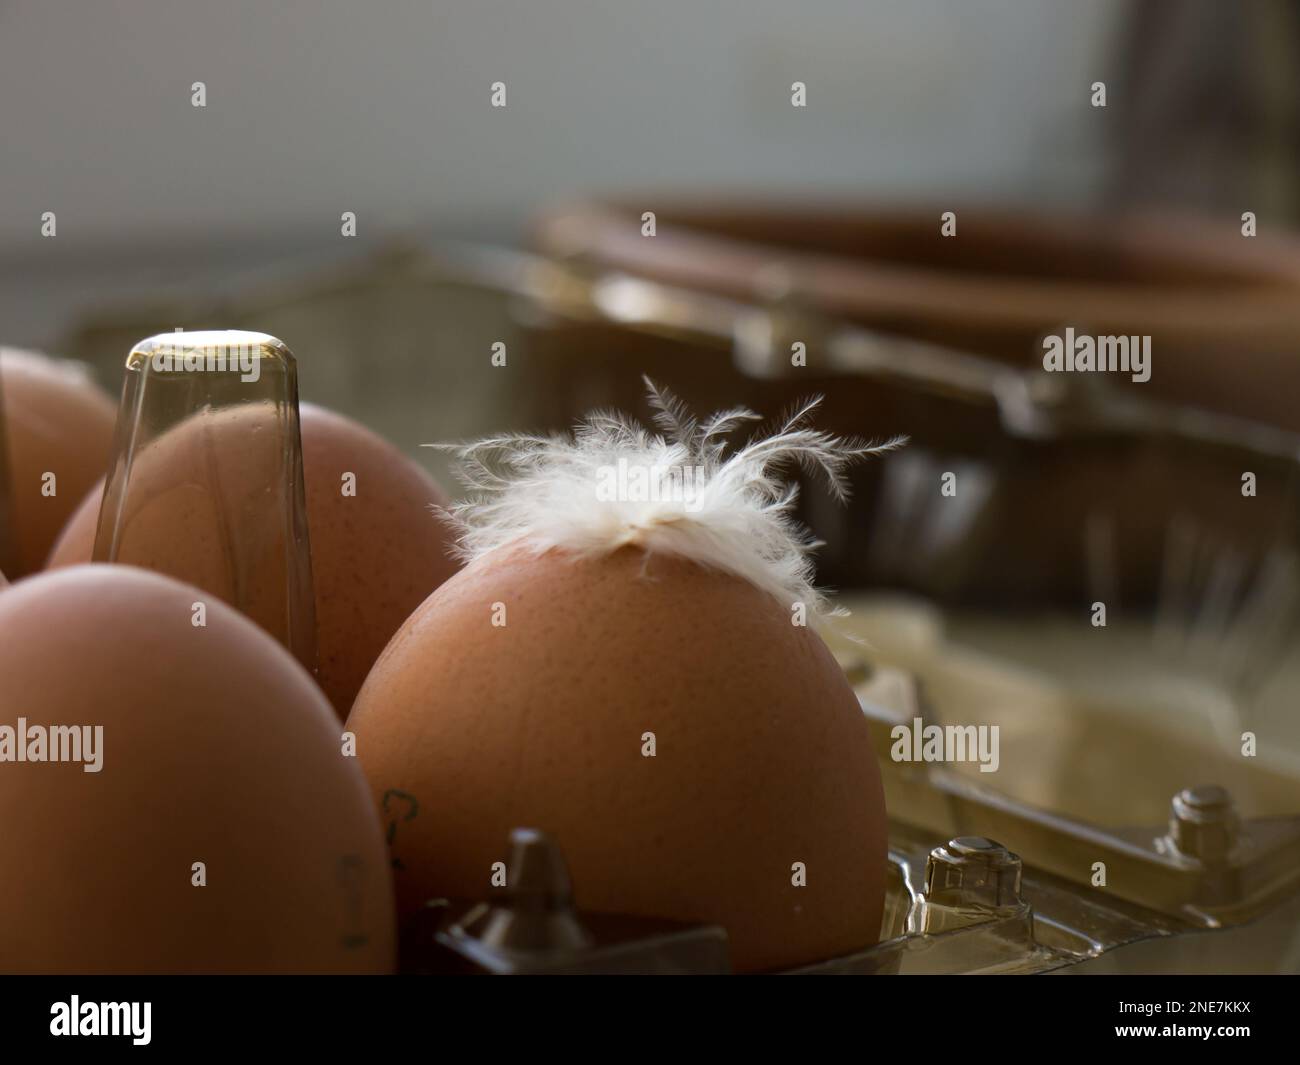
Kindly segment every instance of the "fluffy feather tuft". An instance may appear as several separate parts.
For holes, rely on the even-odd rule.
[[[571,437],[509,434],[464,444],[434,445],[455,454],[466,499],[437,511],[457,532],[457,553],[468,562],[513,544],[540,553],[556,548],[581,556],[603,556],[627,545],[652,553],[677,556],[748,580],[787,606],[802,601],[814,618],[833,613],[813,583],[812,551],[818,544],[792,515],[798,487],[780,476],[793,465],[823,475],[838,499],[847,498],[846,469],[855,461],[900,447],[907,439],[899,436],[882,443],[839,437],[811,428],[809,421],[821,401],[819,396],[796,406],[771,432],[758,434],[728,454],[727,435],[760,417],[746,408],[732,408],[699,422],[678,398],[645,378],[657,433],[616,412],[593,412],[576,427]]]

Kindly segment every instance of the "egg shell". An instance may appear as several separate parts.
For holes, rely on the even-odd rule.
[[[345,718],[371,666],[400,625],[426,597],[459,567],[449,554],[446,531],[429,509],[446,498],[429,474],[381,438],[350,419],[305,403],[300,410],[304,478],[315,597],[318,681],[341,718]],[[48,560],[49,569],[91,561],[103,483],[87,496],[62,533]],[[137,558],[142,564],[179,566],[193,574],[186,579],[213,588],[203,576],[220,553],[205,549],[178,559],[181,543],[200,544],[193,536],[156,535],[154,539],[165,554],[155,564]],[[356,494],[344,494],[344,475],[353,474]]]
[[[424,470],[383,439],[352,420],[307,403],[300,410],[308,518],[316,593],[318,680],[341,717],[345,719],[371,667],[400,625],[431,593],[460,567],[448,552],[448,535],[430,507],[446,503],[442,490]],[[344,474],[354,474],[355,495],[344,495]]]
[[[792,611],[744,581],[680,560],[625,548],[609,556],[581,559],[562,553],[499,552],[479,559],[441,586],[400,629],[371,672],[348,720],[376,800],[389,814],[400,915],[439,895],[478,898],[488,893],[492,863],[503,858],[509,828],[528,825],[553,834],[569,861],[580,908],[722,924],[730,934],[733,963],[740,971],[787,967],[866,947],[879,938],[886,866],[885,814],[879,772],[859,704],[829,650],[811,629],[791,624]],[[384,800],[396,791],[411,797],[394,806]],[[655,756],[642,752],[652,732]]]
[[[0,382],[12,496],[16,569],[10,576],[17,578],[39,570],[64,524],[93,484],[104,475],[109,457],[115,421],[115,406],[111,399],[73,366],[30,352],[0,347]],[[54,473],[53,494],[47,494],[45,473]]]
[[[326,700],[290,654],[243,616],[209,598],[205,626],[192,625],[192,603],[206,599],[196,588],[129,566],[84,566],[29,578],[0,595],[0,726],[102,726],[101,769],[88,773],[80,762],[0,762],[0,867],[22,874],[0,878],[0,968],[12,972],[94,973],[281,972],[388,972],[394,967],[394,919],[388,862],[379,822],[355,759],[343,755],[338,723]],[[194,886],[196,861],[205,865],[206,886]]]
[[[105,481],[101,478],[82,499],[60,532],[51,549],[44,568],[50,570],[91,563]]]

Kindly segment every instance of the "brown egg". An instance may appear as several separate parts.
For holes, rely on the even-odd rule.
[[[309,404],[300,408],[308,518],[316,593],[319,681],[342,719],[347,715],[368,672],[394,633],[427,596],[460,567],[447,553],[448,537],[429,507],[446,502],[444,494],[424,470],[383,439],[352,420]]]
[[[318,680],[342,720],[372,665],[398,627],[429,594],[459,567],[447,553],[447,535],[429,509],[446,498],[429,475],[395,448],[354,421],[312,405],[303,405],[299,414],[315,596]],[[90,562],[103,484],[88,495],[63,531],[50,556],[48,568]],[[201,544],[193,535],[174,535],[177,518],[169,517],[152,538],[164,554],[155,562],[139,558],[132,560],[152,568],[178,564],[191,570],[186,579],[212,588],[211,562],[220,553],[205,549],[194,552],[194,559],[176,557],[183,544]],[[173,462],[173,451],[165,469],[184,471],[184,465]]]
[[[531,826],[553,834],[568,859],[580,908],[719,923],[729,931],[734,965],[743,971],[787,967],[868,946],[879,937],[887,849],[882,788],[863,713],[825,643],[772,597],[742,580],[681,560],[625,548],[605,557],[582,559],[554,550],[539,556],[515,550],[488,554],[442,585],[401,628],[366,680],[348,723],[379,805],[398,791],[412,815],[389,826],[400,914],[437,895],[484,898],[511,826]]]
[[[388,861],[379,824],[356,761],[342,754],[338,722],[321,694],[289,653],[247,619],[191,586],[128,566],[88,566],[31,578],[0,595],[0,848],[0,867],[22,873],[0,878],[0,965],[9,972],[387,972],[394,965],[394,929]],[[58,726],[81,726],[82,746],[61,745],[75,760],[35,761],[53,750]],[[206,625],[193,625],[195,601],[206,601]],[[15,760],[26,735],[26,760]]]
[[[65,522],[91,486],[106,473],[115,420],[115,406],[112,400],[71,364],[11,348],[0,348],[0,382],[13,502],[14,538],[17,564],[14,578],[39,570]]]
[[[82,499],[55,540],[44,568],[48,570],[83,564],[91,562],[104,486],[103,477]]]

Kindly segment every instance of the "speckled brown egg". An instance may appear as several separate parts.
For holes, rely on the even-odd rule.
[[[448,554],[446,533],[429,508],[446,500],[433,478],[395,448],[354,421],[312,405],[303,405],[299,415],[315,596],[318,680],[341,718],[345,717],[370,667],[404,619],[458,567]],[[50,553],[49,568],[87,562],[91,558],[103,484],[87,496]],[[205,575],[220,554],[201,550],[186,564],[195,568],[185,578],[208,587],[220,574]],[[160,536],[154,538],[175,565],[178,537]],[[188,534],[180,542],[198,543]]]
[[[400,912],[408,913],[432,896],[484,897],[510,827],[528,825],[552,834],[568,859],[580,908],[717,923],[728,929],[735,967],[748,971],[788,967],[868,946],[879,937],[887,846],[882,788],[863,713],[839,667],[818,634],[792,622],[791,610],[746,581],[689,562],[628,547],[601,557],[505,550],[482,557],[442,585],[399,630],[364,683],[348,723],[378,804],[401,792],[403,818],[389,826]]]
[[[319,681],[341,717],[346,717],[369,670],[393,634],[423,600],[459,567],[448,554],[448,536],[429,508],[446,500],[433,478],[393,446],[354,421],[310,404],[300,409],[308,517],[316,592]]]
[[[336,716],[307,674],[285,650],[246,618],[195,588],[130,566],[85,566],[23,580],[0,596],[0,845],[0,867],[21,874],[0,877],[0,965],[7,972],[102,973],[284,972],[387,972],[394,967],[394,920],[388,862],[380,826],[356,760],[344,755]],[[206,601],[206,625],[193,625],[194,602]],[[49,761],[58,734],[62,761]]]
[[[93,484],[106,473],[115,420],[115,406],[111,399],[72,364],[11,348],[0,348],[0,394],[3,398],[5,431],[11,482],[16,567],[11,576],[16,578],[40,569],[61,528]]]
[[[45,564],[47,570],[89,563],[92,559],[97,523],[103,496],[104,483],[102,477],[83,498],[75,509],[55,540]]]

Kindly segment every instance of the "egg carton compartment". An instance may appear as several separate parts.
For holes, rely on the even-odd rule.
[[[1030,974],[1052,972],[1152,936],[1176,935],[1180,924],[1126,903],[1083,892],[1042,871],[1025,868],[1022,858],[995,840],[980,836],[960,836],[938,844],[934,835],[891,820],[886,905],[879,943],[866,950],[791,970],[808,975]]]
[[[1061,812],[1072,804],[1084,810],[1106,807],[1095,794],[1107,785],[1104,777],[1060,783],[1060,772],[1049,772],[1042,781],[1023,771],[984,774],[972,763],[926,763],[895,757],[903,730],[927,719],[939,729],[942,719],[925,700],[915,677],[900,670],[859,666],[855,685],[872,728],[890,815],[944,833],[983,832],[1006,840],[1037,867],[1083,886],[1092,886],[1193,927],[1218,928],[1244,923],[1267,914],[1300,889],[1300,814],[1244,817],[1232,790],[1215,781],[1175,787],[1165,799],[1166,822],[1159,828],[1150,820],[1107,825]],[[1187,782],[1187,768],[1168,756],[1168,734],[1131,729],[1106,733],[1102,751],[1114,745],[1142,748],[1153,779]],[[1055,738],[1057,759],[1067,758],[1087,742],[1086,715],[1069,715]],[[1261,787],[1252,795],[1275,794],[1279,805],[1293,804],[1300,791],[1300,774],[1273,776],[1263,771]],[[1136,787],[1131,776],[1110,776],[1108,785],[1135,810],[1146,805],[1151,783]],[[1033,754],[1053,765],[1044,736],[1054,733],[1041,722],[1028,732]],[[1036,759],[1016,750],[1001,750],[1000,756],[1031,765]],[[1053,797],[1052,788],[1074,787],[1069,800]],[[1243,769],[1241,780],[1249,785],[1251,774]]]
[[[1211,782],[1228,790],[1240,815],[1254,818],[1295,815],[1300,809],[1300,739],[1291,710],[1300,680],[1300,654],[1291,649],[1252,703],[1245,704],[1188,671],[1165,670],[1152,663],[1149,638],[1126,629],[1096,630],[1074,621],[1045,617],[1032,626],[1004,617],[943,611],[909,597],[855,595],[841,598],[851,615],[828,637],[866,703],[895,717],[876,739],[890,745],[889,729],[920,717],[927,725],[975,725],[1000,732],[998,764],[986,771],[974,760],[944,767],[950,776],[1032,807],[1114,831],[1166,818],[1171,796],[1186,787]]]

